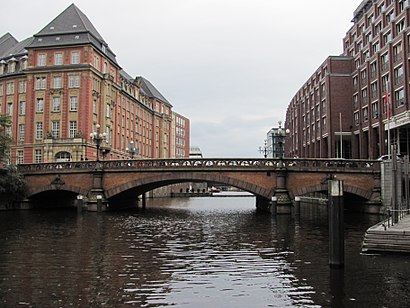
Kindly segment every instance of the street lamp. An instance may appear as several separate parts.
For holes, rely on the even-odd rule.
[[[100,148],[102,141],[106,140],[106,136],[107,136],[105,132],[103,133],[100,132],[100,126],[98,123],[96,126],[96,131],[90,133],[90,139],[95,143],[97,151],[97,162],[99,162],[99,156]]]
[[[126,148],[126,151],[130,154],[131,158],[132,160],[134,156],[134,155],[138,155],[138,148],[136,147],[135,146],[133,141],[131,140],[129,144],[129,148]]]
[[[267,155],[272,152],[272,149],[267,144],[267,140],[264,141],[264,146],[260,146],[258,152],[259,150],[259,152],[264,154],[264,158],[267,158]]]
[[[281,126],[281,121],[279,121],[279,127],[277,131],[277,137],[279,149],[279,157],[281,160],[284,156],[284,140],[286,136],[286,135],[290,133],[290,130],[288,129],[284,130]]]

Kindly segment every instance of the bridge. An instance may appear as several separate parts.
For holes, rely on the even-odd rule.
[[[336,178],[344,181],[344,192],[349,204],[354,206],[357,211],[381,212],[380,161],[327,159],[247,159],[241,158],[203,159],[146,159],[62,162],[18,165],[19,170],[24,174],[28,189],[24,205],[29,208],[45,203],[72,206],[79,196],[84,196],[85,207],[90,211],[96,211],[99,202],[103,210],[114,209],[120,206],[137,206],[138,196],[145,196],[146,192],[167,185],[186,182],[213,182],[236,187],[255,195],[257,208],[267,209],[272,196],[277,196],[279,213],[289,213],[294,196],[309,196],[315,193],[327,193],[327,179]]]

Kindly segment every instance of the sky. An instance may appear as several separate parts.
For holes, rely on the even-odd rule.
[[[343,52],[342,40],[352,25],[353,12],[360,4],[362,0],[294,0],[290,1],[266,0],[81,0],[74,1],[55,0],[23,1],[17,8],[14,1],[3,1],[1,8],[3,13],[0,22],[0,37],[8,32],[20,41],[37,33],[65,9],[73,3],[87,16],[115,54],[119,64],[130,76],[144,76],[162,93],[173,106],[173,110],[189,118],[191,125],[191,146],[198,146],[205,157],[263,157],[258,148],[263,145],[268,131],[280,121],[284,122],[288,104],[296,93],[328,56],[339,55]]]

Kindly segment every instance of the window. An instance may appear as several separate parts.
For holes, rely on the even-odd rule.
[[[23,124],[19,124],[19,130],[18,135],[19,141],[24,142],[25,136],[25,125]]]
[[[364,107],[366,108],[363,108],[363,117],[364,121],[368,121],[368,107]]]
[[[381,31],[382,27],[382,25],[380,21],[375,27],[374,30],[374,36],[375,36]]]
[[[12,103],[8,103],[7,106],[7,115],[11,117],[12,117],[13,113],[13,105]]]
[[[372,117],[374,118],[378,118],[379,113],[378,112],[378,105],[377,103],[373,103],[371,107],[372,107]]]
[[[61,101],[60,97],[53,97],[53,104],[52,111],[55,112],[60,112],[60,109]]]
[[[368,101],[367,92],[367,88],[366,88],[362,90],[361,93],[362,99],[362,103],[367,103]]]
[[[362,81],[366,81],[367,77],[367,73],[366,69],[365,69],[361,71],[361,79]]]
[[[17,153],[17,162],[15,163],[19,164],[23,164],[24,162],[24,152],[22,150],[18,150]]]
[[[375,61],[376,62],[372,62],[370,65],[370,72],[371,78],[375,78],[377,75],[377,62]]]
[[[41,122],[36,122],[35,139],[38,140],[42,140],[43,138],[43,123]]]
[[[71,96],[70,99],[70,111],[77,111],[78,109],[78,97],[76,96]]]
[[[36,104],[36,112],[38,113],[42,113],[44,110],[44,99],[42,98],[38,98]]]
[[[46,64],[46,54],[38,54],[38,66],[45,66]]]
[[[383,39],[384,45],[388,44],[391,40],[391,33],[389,30],[385,35],[384,33]]]
[[[61,89],[62,87],[62,80],[61,76],[57,76],[53,78],[53,89]]]
[[[3,94],[4,89],[3,91],[3,85],[4,84],[0,83],[0,96],[4,95]]]
[[[358,107],[358,96],[356,93],[353,97],[353,105],[354,109],[357,109]]]
[[[58,121],[52,121],[52,125],[51,129],[52,137],[56,139],[60,137],[60,122]]]
[[[42,161],[42,150],[40,149],[36,149],[35,152],[35,163],[41,163]]]
[[[59,52],[57,53],[55,53],[54,56],[54,64],[57,65],[62,65],[63,63],[63,54]]]
[[[46,77],[36,77],[35,89],[37,90],[41,90],[46,89]]]
[[[77,121],[70,121],[69,124],[69,136],[70,138],[74,138],[76,136],[77,132]]]
[[[27,84],[26,80],[20,80],[19,83],[19,93],[26,93]]]
[[[393,47],[393,57],[395,62],[402,60],[402,47],[401,43],[398,44]]]
[[[80,55],[79,51],[74,51],[72,52],[71,53],[71,64],[79,64],[80,62]]]
[[[376,98],[378,95],[378,86],[377,81],[376,81],[372,83],[371,86],[371,95],[372,99]]]
[[[80,86],[80,76],[78,75],[70,75],[69,78],[69,88],[79,88]]]
[[[400,106],[404,105],[404,89],[403,88],[396,91],[395,92],[395,99],[396,107],[400,107]]]
[[[382,70],[384,70],[388,68],[389,62],[388,54],[386,53],[381,56],[381,60]]]
[[[396,23],[396,35],[403,31],[405,27],[405,22],[403,18],[402,20]]]
[[[374,54],[377,54],[375,53],[379,52],[380,48],[380,46],[379,42],[375,42],[373,45],[372,49]]]
[[[14,93],[14,83],[13,81],[11,82],[7,82],[6,87],[6,95],[13,95]]]
[[[360,113],[356,112],[354,114],[354,120],[355,126],[358,126],[359,124],[359,114]]]
[[[403,66],[402,65],[398,66],[398,67],[394,69],[394,81],[395,85],[401,84],[403,81]]]
[[[110,104],[107,104],[106,107],[106,117],[109,118],[111,117],[111,108]]]
[[[389,75],[387,74],[383,76],[382,77],[382,85],[381,83],[382,91],[384,92],[388,90],[389,88]]]
[[[393,21],[394,17],[394,10],[391,10],[390,12],[386,14],[386,19],[387,23],[389,23]]]
[[[25,115],[26,111],[26,102],[24,101],[20,101],[19,104],[19,115]]]

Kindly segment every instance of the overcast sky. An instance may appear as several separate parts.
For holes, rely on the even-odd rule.
[[[362,0],[295,0],[291,1],[265,0],[76,0],[75,5],[87,16],[116,55],[118,62],[130,76],[143,76],[152,82],[174,107],[175,111],[189,118],[191,122],[191,145],[199,146],[205,157],[262,157],[258,149],[264,142],[267,131],[285,119],[287,105],[298,90],[329,55],[338,55],[342,53],[342,39],[350,28],[354,10],[359,6]],[[38,32],[73,2],[64,0],[38,0],[21,2],[5,1],[1,4],[0,35],[10,32],[17,40],[22,40]]]

